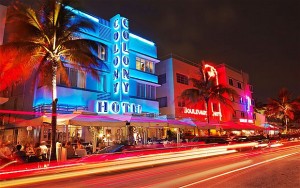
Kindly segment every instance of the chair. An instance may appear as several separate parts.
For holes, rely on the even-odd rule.
[[[84,149],[76,149],[75,151],[77,155],[83,157],[87,155],[87,151]]]

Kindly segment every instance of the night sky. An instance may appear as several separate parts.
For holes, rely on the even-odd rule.
[[[293,93],[293,97],[300,96],[300,0],[81,0],[81,4],[82,10],[93,15],[101,17],[108,20],[116,14],[118,14],[129,19],[130,29],[131,32],[156,43],[158,50],[158,58],[162,58],[171,53],[175,54],[195,62],[199,62],[203,60],[211,61],[217,64],[224,63],[249,74],[251,83],[254,89],[254,98],[264,103],[268,97],[277,97],[279,89],[284,87]]]

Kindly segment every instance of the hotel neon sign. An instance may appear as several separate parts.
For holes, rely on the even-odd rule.
[[[110,114],[108,113],[117,114],[132,113],[141,114],[142,110],[142,106],[134,103],[123,102],[111,101],[97,101],[97,105],[96,109],[97,113],[104,114]]]
[[[184,107],[184,109],[183,113],[188,114],[201,115],[205,116],[207,115],[207,111],[205,110],[193,109]],[[212,116],[221,116],[221,112],[214,112],[216,111],[212,112]]]
[[[113,21],[113,30],[114,28],[113,37],[113,42],[114,40],[113,49],[113,94],[117,96],[118,95],[120,95],[120,100],[123,100],[128,98],[129,88],[129,56],[128,44],[129,38],[129,34],[128,19],[121,17],[118,14],[115,19]]]

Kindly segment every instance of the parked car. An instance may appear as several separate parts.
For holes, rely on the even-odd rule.
[[[259,143],[268,143],[269,141],[269,139],[262,135],[257,135],[253,136],[250,136],[248,137],[249,141],[255,141]]]
[[[245,142],[249,142],[250,141],[248,137],[246,136],[236,136],[232,138],[231,141],[232,142],[238,142],[236,143]]]
[[[206,138],[205,143],[207,144],[214,143],[223,144],[227,144],[229,143],[229,139],[226,137],[211,136],[210,136]]]

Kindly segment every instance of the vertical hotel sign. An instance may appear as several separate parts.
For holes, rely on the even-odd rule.
[[[111,19],[112,26],[113,30],[112,34],[113,36],[113,62],[112,66],[113,74],[113,99],[118,101],[122,101],[124,102],[129,101],[129,52],[128,48],[129,36],[129,30],[128,19],[124,18],[119,15],[117,15]]]

